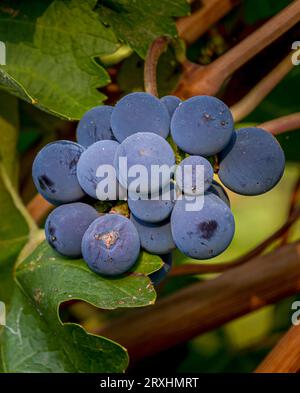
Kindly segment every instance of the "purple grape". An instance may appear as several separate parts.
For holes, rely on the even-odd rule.
[[[283,174],[285,166],[285,158],[284,153],[280,145],[272,134],[262,129],[253,127],[239,129],[235,132],[228,146],[220,153],[219,158],[220,163],[218,175],[223,184],[234,192],[244,195],[257,195],[265,193],[273,188],[279,181]]]
[[[123,142],[128,137],[138,132],[149,132],[157,134],[166,139],[169,133],[170,117],[167,109],[163,103],[161,103],[159,99],[150,94],[141,92],[135,92],[125,96],[115,105],[111,118],[111,124],[114,135],[119,142]]]
[[[132,222],[123,216],[116,214],[107,214],[100,217],[91,224],[85,233],[82,240],[82,250],[83,258],[91,269],[97,273],[110,276],[120,275],[129,270],[134,264],[139,256],[140,248],[140,241],[138,233]]]
[[[135,217],[132,213],[130,218],[137,230],[139,235],[142,247],[147,251],[154,254],[166,254],[173,250],[176,247],[172,238],[170,222],[166,220],[160,223],[153,224],[144,222]]]
[[[175,172],[176,183],[179,188],[184,194],[189,195],[197,195],[202,194],[211,186],[213,178],[214,172],[212,167],[209,161],[203,157],[199,156],[190,156],[181,161]],[[203,178],[198,171],[202,170]]]
[[[65,256],[74,257],[81,257],[81,243],[84,233],[92,222],[100,216],[94,208],[86,204],[79,202],[76,203],[73,203],[62,205],[54,209],[49,215],[45,224],[45,229],[46,239],[48,242],[56,251]]]
[[[212,258],[223,252],[230,244],[234,234],[235,226],[233,214],[229,208],[220,198],[213,194],[208,193],[204,195],[204,203],[202,209],[194,211],[187,211],[187,204],[188,202],[186,198],[177,201],[173,210],[171,217],[171,228],[174,241],[179,250],[189,257],[202,260]],[[203,198],[203,196],[199,196],[196,198]]]
[[[93,108],[84,114],[78,125],[77,130],[77,137],[78,143],[85,147],[88,147],[94,143],[98,141],[105,140],[115,140],[114,136],[111,129],[111,114],[113,110],[113,107],[104,105],[102,106],[98,106]]]
[[[184,151],[190,154],[204,156],[210,156],[220,152],[229,142],[233,132],[234,125],[232,115],[228,107],[220,100],[214,97],[208,96],[195,96],[181,103],[175,111],[171,121],[171,134],[176,144]]]
[[[160,100],[164,105],[165,105],[168,110],[170,117],[171,119],[173,115],[175,110],[179,105],[182,101],[177,97],[175,96],[170,95],[160,98]]]
[[[53,142],[46,145],[42,149],[37,155],[33,163],[32,172],[33,180],[38,191],[45,199],[54,204],[62,204],[77,201],[84,197],[84,192],[80,186],[77,177],[77,164],[84,148],[78,144],[70,141],[60,140],[62,141]]]

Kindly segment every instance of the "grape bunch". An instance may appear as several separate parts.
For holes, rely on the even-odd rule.
[[[233,192],[244,195],[259,195],[271,190],[283,175],[285,164],[284,154],[277,140],[269,133],[261,128],[249,127],[235,130],[233,118],[229,108],[218,98],[207,96],[196,96],[185,101],[173,96],[167,96],[160,99],[146,93],[139,92],[126,95],[113,107],[105,105],[93,108],[84,115],[77,127],[77,143],[64,140],[56,141],[45,146],[35,158],[32,171],[35,185],[40,194],[56,207],[49,215],[45,224],[46,240],[57,252],[71,258],[83,257],[90,269],[99,274],[110,276],[120,275],[130,270],[137,260],[141,249],[162,256],[164,267],[152,275],[153,283],[159,283],[168,272],[172,263],[172,251],[176,248],[189,257],[200,260],[210,259],[222,253],[230,244],[234,235],[235,223],[228,196],[223,186],[214,179],[214,169],[217,170],[220,181]],[[116,205],[120,199],[128,204],[128,215],[116,214],[114,209],[105,214],[97,212],[98,202],[108,200]]]

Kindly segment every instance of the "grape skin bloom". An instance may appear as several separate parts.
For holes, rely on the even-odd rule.
[[[280,145],[272,134],[262,129],[253,127],[243,128],[236,131],[233,136],[229,145],[219,154],[219,170],[218,175],[223,184],[231,190],[239,194],[246,195],[259,195],[265,193],[273,188],[279,181],[284,173],[285,163],[285,158],[284,153]]]
[[[175,143],[184,151],[189,154],[198,155],[206,157],[220,152],[229,142],[233,132],[234,124],[232,115],[228,107],[220,100],[214,97],[206,96],[195,96],[181,103],[175,111],[171,121],[171,134]]]
[[[139,92],[126,95],[118,102],[114,108],[111,118],[111,124],[113,132],[117,140],[121,143],[128,137],[138,132],[150,132],[158,135],[166,139],[169,133],[170,121],[170,117],[167,109],[163,103],[157,98],[147,93]]]
[[[118,183],[116,179],[113,163],[115,154],[119,145],[118,142],[110,140],[103,140],[95,143],[85,150],[80,157],[77,167],[77,174],[78,180],[82,188],[87,194],[93,198],[102,200],[111,199],[116,199],[118,195],[117,193],[118,189]],[[101,194],[98,188],[97,192],[97,186],[103,178],[96,175],[99,167],[105,165],[110,165],[114,176],[113,182],[109,182],[110,189],[108,190],[112,197],[107,198],[107,195]]]
[[[169,220],[154,224],[144,222],[135,217],[132,213],[130,218],[137,230],[139,235],[142,247],[147,251],[154,254],[166,254],[176,248],[175,244],[172,237],[170,222]]]
[[[174,206],[176,197],[174,187],[171,183],[165,190],[159,193],[158,198],[160,199],[128,199],[128,206],[131,212],[139,219],[145,222],[153,223],[157,223],[163,221],[170,216],[171,213]]]
[[[157,271],[149,275],[149,277],[151,280],[152,284],[157,286],[158,285],[165,279],[172,267],[172,253],[167,253],[169,254],[165,254],[161,255],[161,257],[164,263],[163,267]]]
[[[140,248],[140,241],[138,233],[135,227],[130,220],[125,217],[118,214],[106,214],[93,221],[84,235],[82,241],[82,251],[83,257],[90,269],[99,274],[110,276],[120,275],[129,270],[134,264],[139,256]]]
[[[187,195],[198,195],[202,194],[211,186],[213,178],[214,172],[212,167],[209,161],[203,157],[199,156],[190,156],[181,161],[181,162],[177,167],[175,174],[176,184],[182,192]],[[197,169],[202,170],[203,176],[200,176],[200,172],[198,175]]]
[[[230,208],[230,200],[228,195],[226,191],[222,185],[217,182],[218,181],[213,180],[211,185],[209,189],[208,188],[208,192],[212,193],[219,197],[222,201],[226,203],[229,208]]]
[[[141,182],[139,192],[142,194],[146,194],[158,192],[166,186],[170,181],[170,177],[174,169],[175,161],[174,153],[171,147],[167,141],[158,135],[147,132],[141,132],[130,136],[127,138],[119,145],[115,155],[114,164],[118,179],[122,186],[135,194],[138,191],[134,188],[133,181],[137,178],[134,176],[129,176],[130,169],[136,165],[142,166],[145,171],[145,177],[142,173],[140,177]],[[152,170],[154,165],[158,167],[165,165],[169,170],[169,174],[165,172],[165,176],[162,176],[159,182],[155,182],[155,180],[152,176]],[[127,167],[124,166],[120,160],[122,158],[127,159]]]
[[[178,97],[170,95],[160,98],[160,100],[164,105],[165,105],[168,110],[170,117],[171,119],[173,115],[175,110],[180,104],[182,102]]]
[[[81,155],[85,149],[82,146],[74,142],[62,140],[61,141],[53,142],[46,145],[42,149],[37,155],[33,163],[32,172],[33,181],[39,193],[47,200],[51,203],[59,205],[60,204],[77,201],[84,197],[84,192],[80,186],[77,177],[77,164]]]
[[[174,241],[179,250],[186,255],[192,258],[201,260],[213,258],[223,252],[230,244],[234,234],[235,226],[234,218],[232,212],[224,202],[214,194],[208,193],[204,195],[204,204],[201,210],[195,211],[186,211],[186,203],[188,203],[185,198],[177,201],[171,215],[171,228]]]
[[[45,229],[46,239],[52,248],[53,248],[62,255],[72,257],[81,257],[81,243],[84,233],[92,222],[99,216],[97,211],[92,207],[84,203],[78,202],[77,203],[73,203],[62,205],[54,209],[49,215],[45,224]]]

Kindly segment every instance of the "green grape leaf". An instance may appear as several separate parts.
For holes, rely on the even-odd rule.
[[[114,53],[119,47],[118,41],[111,29],[103,25],[94,9],[97,1],[93,0],[84,1],[76,0],[59,0],[39,2],[31,0],[24,2],[14,0],[1,2],[0,9],[0,39],[6,44],[6,65],[0,66],[0,83],[4,89],[48,112],[66,119],[80,119],[85,111],[101,103],[105,97],[97,89],[106,85],[109,81],[108,75],[103,67],[96,63],[95,57]]]
[[[189,7],[186,0],[164,0],[163,2],[159,0],[141,0],[137,1],[127,0],[98,0],[98,11],[101,19],[107,26],[111,26],[115,33],[121,41],[128,45],[138,53],[143,58],[145,57],[149,46],[156,37],[163,36],[167,36],[171,38],[177,37],[177,33],[174,18],[187,15],[189,11]]]
[[[135,274],[139,273],[149,275],[160,269],[164,264],[159,256],[151,254],[147,252],[143,251],[142,250],[137,261],[133,268],[133,273]]]
[[[161,268],[163,264],[159,257],[142,252],[137,262],[130,272],[120,277],[109,278],[98,275],[91,271],[82,259],[67,259],[57,254],[47,243],[43,242],[22,262],[16,266],[16,280],[24,295],[18,289],[7,319],[6,328],[3,336],[2,359],[4,370],[10,372],[121,372],[126,369],[128,362],[126,350],[117,344],[103,337],[88,334],[82,327],[73,323],[62,324],[58,314],[60,305],[64,302],[74,299],[81,300],[103,309],[113,309],[121,307],[140,307],[155,303],[156,293],[147,275]]]
[[[16,287],[11,307],[4,332],[1,357],[4,372],[26,372],[31,373],[42,372],[46,373],[59,372],[124,372],[128,364],[128,356],[126,350],[119,345],[107,339],[86,333],[83,328],[76,324],[57,325],[54,330],[50,320],[39,313],[32,302]]]
[[[8,302],[12,293],[13,283],[12,271],[15,262],[22,249],[28,244],[31,232],[34,239],[36,234],[34,226],[13,186],[3,165],[0,163],[0,240],[0,301]]]
[[[15,145],[8,137],[11,131],[11,138],[15,138],[12,127],[6,127],[0,135],[0,142],[6,143],[5,151],[1,150],[4,161],[0,161],[0,304],[2,313],[4,303],[8,311],[5,328],[1,328],[1,342],[0,369],[9,372],[123,372],[126,368],[129,360],[125,349],[110,340],[89,334],[79,325],[71,324],[62,324],[58,314],[60,304],[70,299],[81,299],[98,307],[109,309],[120,307],[139,307],[155,303],[156,294],[147,275],[161,268],[163,264],[159,257],[142,252],[131,273],[117,278],[104,278],[90,271],[83,260],[71,260],[60,256],[44,242],[37,246],[44,235],[43,231],[39,231],[27,212],[12,184],[8,171],[12,166],[8,164],[9,153],[14,155]],[[14,264],[16,279],[20,288],[15,287],[13,279],[13,268]],[[3,324],[4,316],[0,314],[0,323]]]
[[[20,285],[30,298],[35,301],[38,308],[42,309],[44,314],[55,319],[58,305],[63,302],[74,299],[78,299],[83,300],[103,309],[113,309],[120,306],[125,307],[134,307],[143,306],[154,303],[156,294],[148,278],[143,274],[149,274],[163,266],[160,257],[153,259],[146,253],[142,253],[137,263],[134,267],[131,273],[118,277],[110,278],[98,275],[90,270],[85,262],[81,259],[72,259],[66,258],[58,254],[45,242],[44,242],[36,248],[33,253],[20,264],[16,267],[16,278]]]

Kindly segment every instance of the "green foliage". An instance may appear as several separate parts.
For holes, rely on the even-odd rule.
[[[93,11],[96,1],[92,0],[87,1],[71,0],[65,1],[59,0],[43,2],[29,1],[24,2],[10,1],[0,5],[0,37],[6,43],[7,53],[7,66],[0,66],[0,81],[5,88],[19,97],[36,105],[40,108],[62,117],[72,119],[79,119],[87,109],[101,103],[105,96],[96,89],[109,83],[109,78],[105,70],[93,61],[95,57],[115,52],[118,47],[118,42],[111,29],[107,29],[100,21],[97,14]]]
[[[143,58],[145,57],[149,46],[156,37],[164,35],[172,38],[178,36],[173,18],[186,15],[190,9],[186,0],[141,0],[137,1],[127,0],[98,0],[100,19],[109,27],[110,25],[120,40],[127,44],[139,54]]]
[[[41,2],[31,0],[24,2],[13,0],[6,0],[0,4],[0,38],[6,44],[7,56],[7,64],[0,67],[0,87],[45,111],[66,119],[80,119],[87,110],[102,103],[105,97],[98,89],[108,84],[110,80],[106,71],[96,59],[103,58],[104,63],[117,62],[113,56],[120,60],[131,53],[127,50],[118,55],[119,40],[126,42],[143,57],[152,40],[163,34],[172,37],[176,37],[176,29],[173,17],[186,14],[188,10],[187,0],[166,1],[162,3],[156,0],[135,2],[123,1],[108,1],[100,2],[97,13],[95,9],[98,0],[83,1],[79,0],[48,0]],[[107,26],[108,20],[111,27]]]
[[[73,324],[60,325],[56,317],[55,321],[43,314],[41,310],[37,311],[35,307],[16,286],[10,312],[7,321],[2,349],[2,359],[4,372],[108,372],[122,372],[127,368],[128,358],[126,351],[120,346],[104,338],[88,334],[79,325]]]
[[[18,263],[16,270],[16,277],[19,288],[14,286],[15,290],[2,339],[2,359],[3,367],[6,372],[121,372],[126,369],[128,361],[126,351],[117,344],[104,338],[88,334],[83,328],[78,325],[69,323],[62,325],[58,315],[59,307],[63,302],[78,298],[103,309],[114,309],[120,307],[137,307],[153,304],[156,297],[154,289],[146,275],[158,270],[163,264],[159,257],[142,252],[132,272],[123,277],[113,278],[102,277],[90,271],[83,260],[70,260],[59,255],[43,242],[22,262]],[[1,278],[4,283],[8,276]],[[10,279],[10,289],[13,287]]]
[[[49,317],[54,318],[59,304],[65,301],[75,299],[84,300],[100,308],[109,309],[113,309],[119,307],[137,307],[155,303],[155,292],[148,279],[145,275],[153,272],[161,267],[162,263],[160,258],[142,252],[138,261],[134,267],[131,274],[123,276],[111,278],[100,276],[90,270],[85,262],[81,259],[69,259],[59,255],[44,241],[28,258],[17,266],[16,271],[16,278],[19,284],[32,300],[36,302],[37,307],[42,309]]]
[[[274,306],[269,306],[261,309],[252,313],[229,323],[223,328],[232,346],[233,347],[240,350],[244,349],[256,344],[265,338],[271,332],[272,328],[273,321],[274,315]]]
[[[0,301],[5,303],[8,312],[6,328],[1,328],[1,342],[0,369],[10,372],[122,372],[127,368],[128,360],[126,350],[108,339],[88,334],[81,326],[74,324],[62,324],[58,314],[59,307],[63,302],[75,299],[79,299],[103,309],[110,309],[146,306],[155,302],[156,294],[147,275],[161,268],[163,264],[159,257],[142,252],[131,273],[115,278],[106,278],[93,273],[83,260],[71,260],[60,256],[44,242],[39,244],[44,237],[44,232],[36,227],[23,204],[13,184],[17,171],[16,147],[18,134],[18,107],[16,99],[2,92],[1,97],[5,103],[0,108],[0,123],[1,127],[0,144]],[[18,285],[14,283],[13,276],[16,280]]]
[[[244,12],[246,21],[250,24],[252,24],[262,19],[268,18],[276,14],[293,1],[291,0],[244,0]]]
[[[116,279],[103,278],[90,271],[82,260],[70,260],[60,257],[45,243],[35,248],[40,239],[40,233],[30,219],[9,178],[14,176],[11,157],[15,157],[17,128],[13,121],[15,113],[7,112],[7,118],[0,118],[3,127],[1,135],[0,190],[0,245],[0,299],[11,306],[8,314],[7,325],[1,337],[2,341],[0,361],[5,372],[76,372],[80,371],[91,372],[123,372],[128,364],[127,353],[123,348],[107,339],[87,334],[79,325],[72,324],[62,325],[57,313],[61,303],[71,299],[82,299],[102,308],[133,307],[153,304],[155,300],[155,291],[146,276],[162,266],[160,258],[142,252],[132,274]],[[18,283],[25,295],[14,285],[12,269],[21,251],[21,257],[30,253],[33,248],[33,253],[23,262],[19,263],[16,272]],[[8,103],[14,104],[9,98]],[[11,104],[10,109],[15,109]]]
[[[13,201],[2,180],[0,178],[0,218],[1,222],[0,231],[0,300],[8,301],[11,295],[13,282],[12,273],[13,266],[18,255],[28,240],[28,226],[22,215],[14,206]]]
[[[18,194],[18,169],[17,144],[20,154],[26,152],[44,135],[44,142],[54,138],[58,129],[65,131],[65,124],[56,117],[67,119],[79,119],[86,110],[102,103],[105,97],[98,89],[110,83],[105,67],[124,61],[118,71],[117,82],[124,94],[143,89],[143,60],[150,44],[157,36],[164,35],[175,39],[177,34],[174,17],[188,14],[189,8],[187,0],[138,0],[56,0],[34,1],[3,0],[0,5],[0,39],[5,42],[7,49],[7,66],[0,66],[0,243],[0,325],[4,302],[7,310],[6,326],[0,330],[0,372],[124,372],[129,364],[126,349],[106,338],[88,333],[90,325],[94,330],[106,318],[113,318],[125,309],[152,305],[156,298],[155,290],[147,276],[163,266],[160,257],[143,252],[131,272],[120,277],[108,278],[92,273],[82,259],[68,259],[60,256],[43,241],[44,235],[30,218]],[[190,343],[189,352],[179,369],[183,371],[252,371],[269,348],[258,344],[270,337],[273,344],[274,335],[288,327],[291,300],[279,306],[272,306],[233,322]],[[254,246],[275,230],[285,219],[289,196],[296,174],[296,168],[288,166],[284,179],[272,193],[251,199],[231,195],[233,210],[238,223],[236,236],[230,249],[211,262],[231,260]],[[245,121],[255,124],[298,111],[300,66],[295,68]],[[170,48],[161,57],[158,67],[158,89],[161,96],[169,93],[176,85],[180,72],[173,52]],[[272,16],[292,0],[244,0],[245,20],[250,23]],[[60,317],[60,308],[76,317],[65,303],[70,300],[93,313],[91,318],[77,318],[87,330],[75,323],[63,323]],[[299,161],[299,133],[292,132],[278,137],[289,160]],[[161,289],[161,297],[208,277],[172,277]],[[174,255],[174,263],[193,262],[176,251]],[[14,95],[35,106],[23,103],[22,117],[19,121],[19,101]],[[100,212],[110,210],[112,205],[101,203],[96,206]],[[174,145],[177,160],[183,157]],[[126,204],[120,204],[114,210],[126,209]],[[115,310],[108,315],[99,309]],[[21,124],[23,133],[21,139],[18,132]],[[300,231],[294,228],[293,237]]]
[[[142,253],[133,271],[124,277],[112,278],[105,278],[97,275],[89,270],[83,260],[71,260],[59,256],[44,242],[35,249],[33,253],[17,266],[16,277],[20,288],[16,287],[3,338],[2,353],[3,368],[7,372],[122,372],[126,369],[128,362],[126,350],[115,343],[102,337],[89,334],[81,327],[73,323],[62,324],[58,314],[60,304],[68,300],[77,299],[83,300],[103,309],[114,309],[118,307],[136,307],[154,303],[156,294],[146,275],[163,266],[160,258]]]

